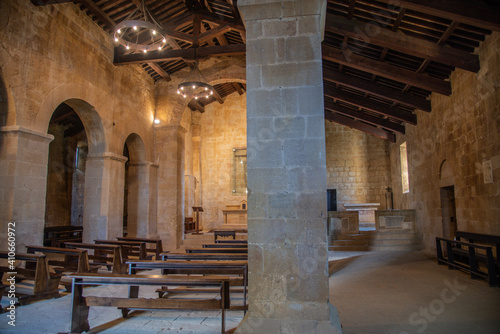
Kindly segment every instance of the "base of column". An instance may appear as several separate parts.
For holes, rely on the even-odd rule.
[[[278,319],[268,318],[262,318],[260,313],[253,317],[251,312],[248,312],[236,329],[235,334],[302,334],[306,333],[311,334],[342,334],[342,328],[336,307],[328,303],[330,314],[330,319],[325,321],[317,320]]]

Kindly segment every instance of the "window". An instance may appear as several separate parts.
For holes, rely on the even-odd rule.
[[[400,151],[401,167],[402,187],[402,192],[404,193],[408,193],[409,191],[409,183],[408,166],[407,149],[406,142],[404,142],[404,143],[400,145]]]

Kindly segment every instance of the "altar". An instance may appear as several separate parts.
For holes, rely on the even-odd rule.
[[[241,203],[236,205],[226,205],[226,209],[222,209],[223,215],[223,227],[227,227],[229,225],[237,225],[242,228],[246,228],[247,224],[247,205],[245,200]]]
[[[343,205],[346,211],[358,211],[359,219],[359,227],[362,229],[376,230],[375,217],[375,212],[381,204],[379,203],[344,203]]]

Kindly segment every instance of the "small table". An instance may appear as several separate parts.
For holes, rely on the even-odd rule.
[[[234,240],[235,238],[236,240],[236,230],[215,230],[213,231],[214,235],[214,242],[217,242],[217,237],[225,237],[232,236]]]

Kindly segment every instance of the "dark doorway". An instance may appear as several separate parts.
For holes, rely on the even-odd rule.
[[[454,186],[440,187],[441,205],[442,216],[443,238],[454,239],[457,230],[456,211],[455,203]]]
[[[327,189],[327,205],[328,211],[337,211],[337,206],[336,189]]]

